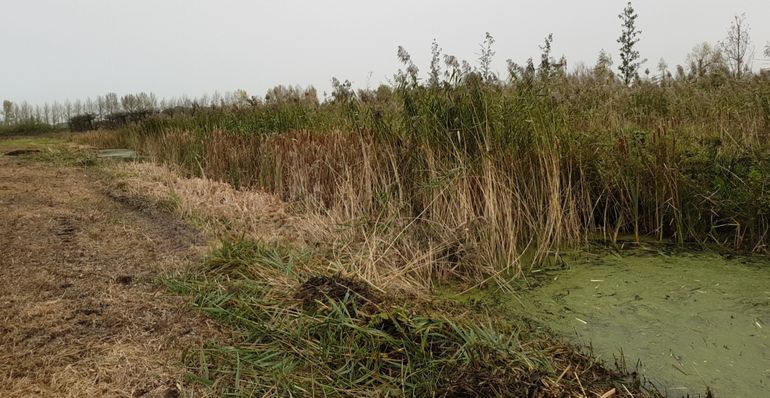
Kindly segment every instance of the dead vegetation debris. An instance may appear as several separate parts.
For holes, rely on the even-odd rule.
[[[372,290],[365,282],[341,276],[340,274],[333,276],[315,276],[310,278],[301,285],[295,294],[294,298],[302,302],[303,309],[307,311],[315,311],[320,304],[330,300],[346,304],[349,311],[355,311],[356,308],[379,301],[376,297]]]

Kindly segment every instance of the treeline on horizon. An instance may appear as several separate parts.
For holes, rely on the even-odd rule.
[[[632,86],[655,84],[661,86],[689,84],[706,85],[718,85],[736,81],[766,78],[767,71],[754,72],[751,67],[753,49],[745,16],[735,16],[725,40],[714,44],[704,42],[695,46],[687,56],[685,65],[677,65],[672,71],[662,58],[653,70],[648,67],[642,71],[641,66],[646,63],[633,48],[641,32],[636,29],[634,37],[618,38],[621,45],[621,58],[631,54],[634,59],[622,60],[614,72],[612,57],[602,49],[599,54],[596,63],[592,68],[581,65],[568,72],[568,62],[563,56],[557,61],[551,57],[552,35],[548,35],[540,47],[542,51],[539,62],[529,59],[522,65],[507,59],[507,78],[501,78],[491,72],[491,61],[495,53],[491,46],[495,39],[487,33],[477,67],[450,55],[443,54],[435,41],[427,82],[417,77],[424,85],[455,84],[480,75],[487,84],[506,85],[542,77],[546,74],[568,79],[580,78],[589,75],[598,75]],[[400,83],[398,74],[395,83],[377,88],[352,90],[350,82],[333,79],[333,91],[321,101],[315,88],[311,86],[307,87],[278,85],[268,91],[264,97],[253,96],[241,89],[194,98],[186,96],[158,99],[155,94],[142,92],[120,96],[115,93],[79,100],[39,104],[19,103],[3,100],[2,125],[33,128],[47,126],[65,128],[75,123],[77,131],[87,127],[120,128],[129,122],[142,120],[151,114],[164,113],[168,115],[205,108],[243,109],[288,102],[318,105],[338,102],[341,97],[365,100],[392,89]],[[418,76],[418,67],[409,64],[408,74]],[[770,58],[770,41],[764,48],[764,55]],[[406,54],[405,49],[399,48],[399,58]],[[441,71],[442,55],[446,70]],[[635,11],[631,23],[635,23]]]

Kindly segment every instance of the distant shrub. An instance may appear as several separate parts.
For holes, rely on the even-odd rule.
[[[27,135],[32,135],[48,133],[60,130],[60,129],[45,123],[33,122],[24,122],[24,123],[9,125],[0,125],[0,136]]]

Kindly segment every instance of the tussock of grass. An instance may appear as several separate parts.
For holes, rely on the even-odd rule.
[[[246,272],[248,276],[254,279],[260,275],[260,271],[264,269],[275,270],[287,275],[295,275],[294,265],[306,256],[281,246],[248,241],[224,241],[221,246],[206,259],[206,266],[215,272],[224,273],[231,271]]]
[[[404,301],[372,294],[365,283],[338,276],[313,276],[302,263],[309,258],[282,246],[240,241],[224,243],[210,254],[197,275],[166,282],[175,293],[190,295],[201,310],[238,332],[236,339],[226,345],[212,345],[200,351],[186,353],[185,360],[191,371],[190,380],[206,385],[218,394],[241,396],[534,396],[542,397],[583,396],[584,392],[602,394],[613,388],[622,396],[654,396],[653,392],[645,392],[636,381],[621,372],[609,371],[585,355],[522,323],[492,321],[488,315],[464,315],[460,312],[433,316],[422,301],[411,298],[408,310]],[[255,267],[278,271],[292,281],[289,285],[275,284],[271,272],[254,272]]]

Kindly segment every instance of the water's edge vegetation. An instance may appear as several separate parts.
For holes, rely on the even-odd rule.
[[[433,85],[403,71],[398,86],[355,92],[340,84],[331,101],[321,104],[303,100],[299,92],[246,108],[193,109],[173,116],[158,115],[120,131],[81,135],[79,141],[105,147],[130,147],[162,162],[178,165],[188,172],[274,193],[288,201],[310,203],[311,207],[360,221],[360,228],[382,236],[398,236],[390,250],[403,258],[426,257],[409,275],[427,285],[436,276],[476,279],[524,269],[565,247],[583,244],[590,235],[613,241],[623,234],[702,244],[715,244],[735,251],[767,252],[770,175],[770,80],[763,76],[740,79],[705,78],[694,81],[643,81],[629,88],[600,68],[567,73],[558,68],[513,74],[509,80],[454,69],[448,64],[447,79]]]

